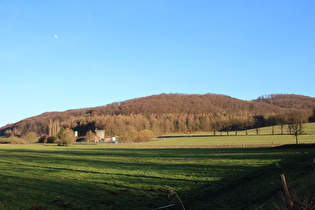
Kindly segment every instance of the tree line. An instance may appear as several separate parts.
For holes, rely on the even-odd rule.
[[[297,109],[281,107],[264,101],[271,98],[275,102],[279,96],[282,104],[284,99],[282,95],[269,97],[265,97],[258,99],[260,101],[244,101],[232,98],[227,96],[214,94],[196,95],[174,94],[161,94],[107,105],[107,106],[75,110],[71,110],[64,112],[57,112],[45,113],[41,115],[24,120],[15,124],[6,126],[0,130],[0,135],[20,137],[24,137],[32,132],[40,136],[45,136],[47,142],[52,142],[57,140],[61,130],[67,128],[73,131],[77,131],[80,137],[85,137],[89,131],[95,131],[96,129],[105,130],[107,137],[115,136],[120,138],[123,141],[144,141],[150,138],[165,134],[172,133],[215,132],[214,134],[233,131],[237,134],[237,131],[246,130],[254,127],[259,135],[259,127],[280,125],[282,134],[284,131],[284,125],[288,124],[301,123],[307,122],[314,117],[314,106],[312,110],[313,98],[307,97],[311,102],[307,105],[305,97],[303,101],[305,109]],[[295,97],[286,97],[288,105],[296,100]]]
[[[105,130],[107,137],[117,136],[122,141],[144,141],[157,136],[170,133],[183,133],[206,132],[212,131],[215,135],[222,135],[222,131],[228,134],[233,130],[236,134],[239,131],[255,128],[259,135],[259,128],[266,126],[272,126],[272,134],[274,134],[274,126],[280,125],[282,134],[284,133],[285,125],[291,126],[296,125],[300,126],[307,121],[312,114],[311,110],[292,110],[281,113],[270,114],[265,116],[261,115],[252,115],[249,113],[240,113],[237,115],[230,115],[225,113],[219,114],[167,114],[159,115],[153,114],[149,115],[137,114],[111,116],[113,115],[86,117],[71,119],[61,122],[58,119],[54,120],[50,119],[47,123],[47,132],[42,134],[42,138],[46,137],[46,139],[40,141],[53,142],[59,139],[60,131],[66,128],[77,131],[80,137],[84,138],[88,132],[97,130]],[[7,130],[6,135],[10,135],[17,136],[11,130]],[[29,131],[21,137],[29,135]],[[295,132],[292,128],[289,132]]]

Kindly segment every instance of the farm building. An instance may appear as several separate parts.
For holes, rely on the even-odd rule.
[[[96,139],[99,140],[104,140],[105,138],[105,130],[95,130]]]

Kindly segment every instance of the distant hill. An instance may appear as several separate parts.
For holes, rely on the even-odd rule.
[[[154,95],[146,97],[143,97],[112,104],[106,106],[87,109],[85,113],[94,114],[121,114],[125,115],[134,114],[158,114],[181,113],[195,114],[212,113],[235,113],[248,111],[263,114],[263,113],[276,112],[282,110],[279,107],[271,104],[262,103],[254,101],[245,101],[233,98],[228,96],[216,94],[206,94],[202,95],[194,94],[161,94],[159,95]]]
[[[286,95],[282,94],[262,96],[256,100],[250,101],[245,101],[233,98],[229,96],[216,94],[206,94],[202,95],[194,94],[160,94],[118,102],[99,107],[69,110],[64,112],[47,112],[40,115],[28,118],[16,123],[7,125],[0,129],[0,136],[9,130],[19,136],[31,131],[41,134],[49,134],[49,123],[53,121],[62,127],[68,127],[80,131],[83,135],[88,130],[92,130],[97,128],[107,130],[107,134],[118,135],[128,128],[132,127],[138,131],[142,129],[157,130],[155,133],[204,131],[214,128],[214,120],[231,121],[236,119],[246,121],[246,126],[254,126],[255,122],[251,118],[263,120],[270,115],[282,113],[289,109],[295,108],[302,109],[306,108],[315,110],[315,98],[299,95]],[[233,126],[226,127],[226,129],[240,129],[240,126]],[[260,116],[259,118],[254,116]]]
[[[305,96],[301,95],[289,94],[270,94],[272,95],[267,95],[259,97],[256,101],[258,102],[262,102],[278,106],[282,108],[289,108],[304,109],[306,108],[311,109],[315,109],[315,98]]]

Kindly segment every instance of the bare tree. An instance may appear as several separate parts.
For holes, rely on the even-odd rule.
[[[286,118],[288,125],[288,130],[291,135],[295,136],[296,144],[298,144],[298,136],[304,134],[304,123],[308,121],[308,119],[310,116],[311,115],[310,110],[294,110],[287,112],[287,118]]]
[[[295,136],[296,144],[298,144],[298,136],[304,134],[304,125],[301,121],[300,123],[296,123],[288,124],[288,130],[291,135]]]

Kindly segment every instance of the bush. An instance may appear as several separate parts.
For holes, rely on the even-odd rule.
[[[0,143],[3,144],[25,144],[25,140],[21,138],[15,137],[11,137],[7,138],[0,138]]]
[[[51,136],[47,138],[47,143],[56,143],[57,142],[57,138],[53,136]]]
[[[35,142],[38,138],[38,135],[34,132],[27,132],[23,137],[27,143],[31,143]]]
[[[150,130],[141,130],[140,132],[139,130],[137,141],[142,142],[147,141],[155,137],[153,132]]]
[[[136,140],[138,136],[138,132],[136,130],[133,126],[126,126],[125,130],[123,131],[119,137],[119,140],[123,142],[134,141]]]
[[[138,132],[136,130],[133,126],[127,126],[123,133],[119,136],[119,140],[123,142],[144,142],[156,137],[155,136],[154,134],[151,130],[145,129],[147,130],[142,130]]]
[[[38,143],[46,143],[47,141],[47,135],[43,134],[45,135],[43,135],[38,139]]]
[[[68,128],[66,128],[66,129],[61,132],[63,133],[60,133],[60,138],[58,142],[57,141],[59,147],[60,146],[68,146],[74,142],[75,142],[76,138],[74,134],[73,130],[72,130]]]
[[[90,130],[86,133],[86,134],[85,138],[86,142],[94,142],[96,138],[95,134]]]

